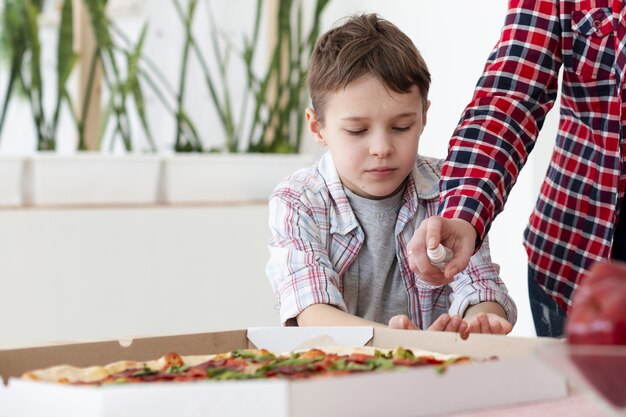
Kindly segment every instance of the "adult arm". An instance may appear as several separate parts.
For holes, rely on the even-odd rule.
[[[410,266],[427,282],[440,284],[451,280],[453,270],[462,271],[468,263],[471,255],[485,236],[493,219],[503,209],[506,199],[531,151],[547,113],[553,107],[557,94],[559,69],[561,65],[561,28],[558,0],[527,1],[523,0],[510,0],[505,22],[500,38],[488,59],[471,101],[466,108],[449,144],[448,155],[442,171],[440,214],[442,220],[429,226],[432,221],[421,224],[415,236],[421,243],[411,242],[415,248]],[[454,250],[455,255],[444,274],[431,266],[425,254],[425,247],[435,247],[440,241]],[[450,223],[449,219],[459,219],[465,222]]]

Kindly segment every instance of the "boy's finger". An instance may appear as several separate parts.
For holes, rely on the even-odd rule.
[[[409,330],[417,330],[417,328],[414,323],[410,320],[408,316],[404,315],[402,316],[401,317],[402,329]]]
[[[491,323],[491,330],[493,334],[504,334],[502,324],[498,321]]]
[[[512,330],[512,325],[510,324],[511,323],[507,321],[503,323],[503,334],[507,334],[511,332]]]
[[[417,328],[406,315],[397,315],[392,317],[389,321],[388,326],[391,328],[396,329],[413,330],[417,329]]]
[[[471,333],[480,333],[480,328],[481,330],[480,324],[476,319],[475,317],[474,319],[472,319],[468,326],[468,331]]]
[[[462,320],[460,326],[459,324],[458,332],[460,335],[461,339],[466,340],[469,336],[469,328],[468,323],[464,320]]]
[[[485,334],[489,334],[493,332],[492,331],[490,323],[488,318],[486,314],[482,313],[478,315],[477,314],[477,319],[480,325],[480,329],[481,333]]]
[[[447,326],[450,320],[450,316],[447,314],[443,314],[433,322],[429,328],[429,330],[439,331],[443,331]]]
[[[446,331],[455,332],[457,332],[462,321],[461,317],[457,315],[451,317],[450,321],[446,329]]]

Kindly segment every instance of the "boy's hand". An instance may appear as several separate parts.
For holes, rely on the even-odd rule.
[[[469,317],[465,316],[465,320],[468,324],[468,332],[471,333],[496,334],[500,334],[504,335],[510,333],[512,330],[512,326],[510,322],[497,314],[481,312]]]
[[[389,328],[395,329],[408,330],[417,330],[417,328],[413,322],[409,318],[407,315],[396,315],[390,319],[388,324]]]
[[[428,329],[430,331],[438,331],[457,332],[465,341],[469,336],[469,328],[468,323],[464,320],[458,315],[451,316],[448,314],[443,314],[434,321]]]
[[[459,219],[447,219],[437,216],[432,216],[422,222],[407,245],[407,250],[409,254],[409,267],[414,272],[424,281],[433,285],[445,285],[452,281],[455,275],[466,268],[472,255],[475,251],[477,232],[469,222]],[[453,251],[454,256],[443,271],[432,265],[427,255],[427,248],[434,249],[440,243]]]

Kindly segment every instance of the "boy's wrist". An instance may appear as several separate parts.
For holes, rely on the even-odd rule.
[[[463,314],[463,319],[468,319],[473,317],[481,313],[489,313],[497,315],[507,320],[507,316],[506,312],[502,306],[496,302],[488,301],[472,305],[467,308]]]

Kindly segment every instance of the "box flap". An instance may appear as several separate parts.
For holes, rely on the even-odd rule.
[[[257,328],[249,328],[247,332],[247,337],[253,347],[266,349],[276,352],[284,352],[307,349],[312,347],[331,346],[339,345],[344,346],[364,346],[373,338],[373,327],[259,327]]]
[[[462,340],[458,333],[408,330],[400,330],[381,328],[376,328],[374,334],[372,345],[383,348],[393,348],[397,346],[412,347],[441,353],[466,355],[476,358],[489,358],[495,356],[500,358],[519,357],[532,355],[539,346],[562,343],[560,339],[536,337],[531,338],[484,334],[471,334],[467,340]]]

